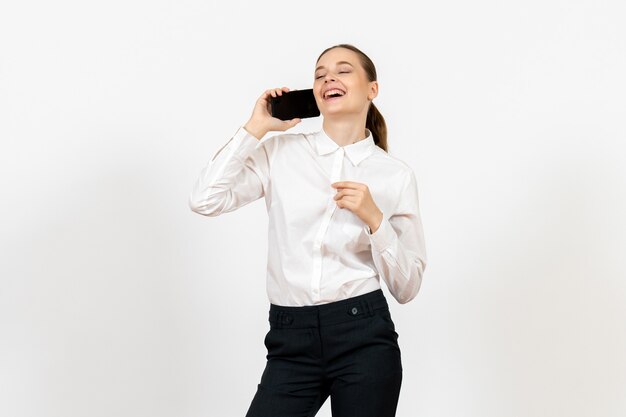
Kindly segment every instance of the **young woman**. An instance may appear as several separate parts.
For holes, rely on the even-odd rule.
[[[323,117],[323,129],[312,133],[285,133],[264,138],[269,131],[284,131],[298,124],[298,119],[283,121],[270,116],[269,99],[290,90],[286,87],[266,90],[257,101],[251,117],[217,153],[202,171],[190,196],[189,204],[193,211],[206,216],[216,216],[232,211],[264,196],[269,217],[267,287],[269,302],[269,330],[264,341],[267,351],[267,364],[245,417],[313,417],[330,395],[333,417],[395,417],[403,373],[398,336],[380,282],[380,277],[399,304],[409,303],[418,293],[427,261],[415,176],[409,165],[388,154],[385,121],[372,102],[379,92],[376,71],[371,60],[360,50],[350,44],[340,44],[324,50],[316,62],[313,88],[315,99]]]

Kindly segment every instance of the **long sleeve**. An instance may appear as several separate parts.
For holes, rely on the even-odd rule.
[[[260,141],[241,126],[234,135],[213,157],[201,171],[189,197],[189,206],[192,211],[207,216],[217,216],[237,209],[264,196],[269,179],[269,158],[265,143]]]
[[[372,244],[372,255],[374,263],[394,298],[402,305],[414,299],[420,288],[427,261],[427,257],[422,223],[419,210],[418,192],[415,174],[411,170],[409,176],[405,181],[399,203],[395,211],[389,216],[383,215],[383,219],[377,230],[372,234],[368,226],[364,226]]]

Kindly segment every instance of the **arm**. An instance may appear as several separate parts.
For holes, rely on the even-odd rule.
[[[388,219],[384,215],[379,226],[372,233],[368,226],[364,226],[372,244],[372,256],[379,273],[386,283],[391,293],[400,304],[404,304],[414,299],[420,288],[427,261],[423,229],[419,210],[418,193],[415,174],[411,171],[404,184],[400,202],[397,208]]]
[[[269,178],[269,157],[265,146],[260,140],[242,125],[230,140],[219,150],[202,170],[191,192],[188,202],[192,211],[207,216],[218,216],[224,213],[230,212],[264,196]],[[256,134],[260,133],[253,130]]]

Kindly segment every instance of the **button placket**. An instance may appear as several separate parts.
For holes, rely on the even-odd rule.
[[[343,148],[339,147],[336,151],[335,158],[333,164],[333,169],[331,173],[331,183],[339,181],[345,152]]]
[[[315,303],[321,299],[321,278],[322,263],[321,246],[332,216],[337,207],[334,194],[329,197],[329,202],[320,226],[317,233],[313,248],[314,255],[311,282],[312,299]],[[332,183],[339,181],[341,174],[345,152],[342,147],[338,147],[333,161],[333,165],[330,179]]]

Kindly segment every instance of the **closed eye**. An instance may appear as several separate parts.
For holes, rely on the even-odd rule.
[[[348,73],[351,71],[340,71],[339,73],[341,74],[342,73]],[[324,76],[321,75],[317,77],[314,79],[318,79]]]

